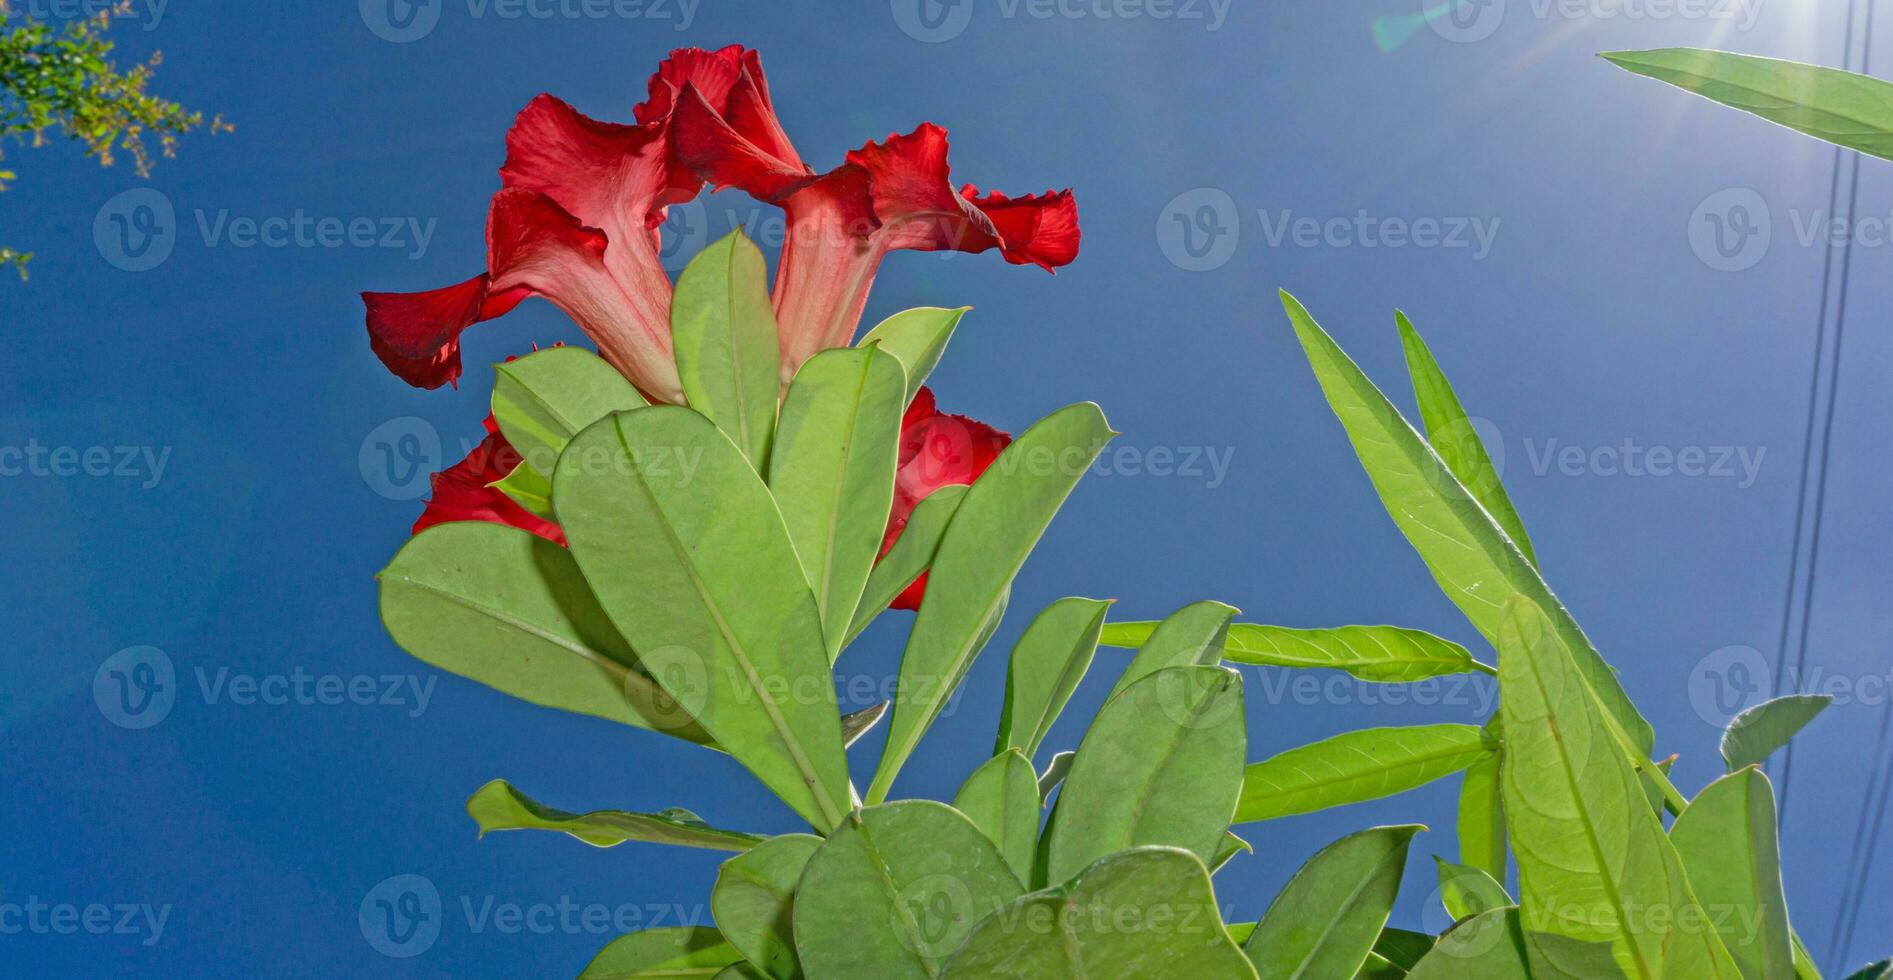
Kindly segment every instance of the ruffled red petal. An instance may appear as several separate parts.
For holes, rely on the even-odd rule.
[[[448,469],[431,475],[432,494],[422,514],[411,529],[414,534],[439,524],[460,521],[483,521],[519,528],[562,545],[566,543],[562,530],[554,523],[534,515],[491,485],[502,479],[521,463],[521,456],[496,430],[491,433],[464,459]]]
[[[923,123],[910,135],[893,134],[880,143],[869,143],[847,154],[847,160],[868,171],[874,211],[884,227],[877,233],[878,243],[883,249],[951,250],[976,253],[1001,245],[998,230],[981,209],[951,189],[946,130],[931,123]]]
[[[504,315],[531,293],[524,289],[489,291],[489,276],[483,273],[459,284],[415,293],[362,292],[371,349],[393,373],[413,386],[431,389],[456,382],[462,372],[459,342],[460,334],[471,324]]]
[[[1034,264],[1049,271],[1072,262],[1079,252],[1080,236],[1075,199],[1070,189],[1012,198],[994,191],[981,198],[973,184],[962,187],[961,196],[983,212],[998,230],[1003,258],[1014,264]]]
[[[902,436],[893,507],[882,547],[883,556],[894,545],[919,502],[937,490],[948,485],[970,485],[985,472],[1011,441],[1010,435],[967,416],[938,413],[932,390],[923,387],[903,417]],[[926,578],[924,574],[899,595],[890,607],[917,610],[924,595]]]

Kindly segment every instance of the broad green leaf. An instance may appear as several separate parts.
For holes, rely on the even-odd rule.
[[[1396,311],[1396,318],[1427,441],[1461,485],[1483,506],[1529,563],[1538,564],[1522,521],[1505,490],[1487,450],[1444,373],[1405,313]]]
[[[917,504],[894,546],[875,565],[869,577],[846,637],[850,643],[931,565],[942,537],[955,514],[968,488],[960,485],[949,485],[936,490]]]
[[[1692,48],[1605,52],[1601,56],[1630,72],[1663,81],[1689,92],[1834,144],[1886,159],[1893,159],[1893,83],[1851,72],[1788,61]]]
[[[1457,813],[1457,831],[1461,864],[1479,869],[1495,880],[1504,881],[1508,864],[1505,820],[1499,775],[1500,753],[1494,752],[1479,759],[1466,769],[1463,779]],[[1488,737],[1496,741],[1497,720],[1487,724]]]
[[[904,367],[906,383],[904,405],[913,399],[940,359],[957,325],[970,307],[950,309],[924,307],[906,310],[890,316],[867,333],[856,346],[863,347],[878,343],[882,349],[897,357]]]
[[[649,403],[619,371],[597,355],[577,347],[553,347],[495,366],[496,380],[491,399],[491,413],[506,441],[522,456],[522,464],[543,477],[550,475],[562,450],[579,431],[610,414],[643,407]],[[524,479],[517,472],[507,480],[517,482]],[[551,485],[542,482],[547,493]]]
[[[1703,907],[1716,913],[1710,920],[1746,980],[1791,980],[1796,974],[1779,861],[1775,799],[1769,780],[1758,768],[1748,767],[1722,778],[1703,789],[1675,820],[1669,838],[1680,856],[1692,890]]]
[[[934,978],[977,921],[1017,899],[1024,890],[995,845],[966,817],[946,806],[929,801],[904,801],[855,811],[848,816],[809,861],[798,887],[793,910],[793,932],[802,967],[811,978],[871,977],[880,980]]]
[[[679,275],[671,305],[671,324],[676,363],[688,405],[714,422],[760,471],[766,466],[776,421],[778,397],[783,383],[776,321],[766,280],[766,262],[759,248],[737,229],[704,249]]]
[[[1243,947],[1261,977],[1303,980],[1349,980],[1361,969],[1382,932],[1399,888],[1409,844],[1422,825],[1376,827],[1344,837],[1321,850],[1301,868],[1278,895]]]
[[[549,520],[552,516],[550,500],[551,488],[549,479],[529,463],[522,461],[506,476],[490,485],[535,515]]]
[[[673,808],[655,813],[640,813],[612,810],[600,810],[581,814],[555,809],[531,799],[504,780],[493,780],[481,787],[466,802],[467,813],[478,823],[482,838],[489,832],[524,829],[558,831],[597,847],[610,847],[630,840],[677,846],[742,852],[766,839],[758,835],[714,828],[689,810]]]
[[[1222,840],[1216,853],[1208,864],[1212,875],[1239,854],[1245,853],[1254,854],[1254,848],[1249,842],[1231,832],[1225,831]]]
[[[1065,407],[1041,420],[1008,446],[965,494],[934,555],[926,594],[909,637],[899,673],[900,697],[894,705],[886,747],[865,799],[871,804],[885,799],[897,774],[972,663],[1007,596],[1014,577],[1075,485],[1113,434],[1096,404],[1080,403]]]
[[[800,833],[769,838],[721,865],[711,896],[711,913],[724,938],[764,975],[780,980],[790,980],[799,975],[792,928],[792,913],[796,886],[809,860],[823,839]]]
[[[1619,967],[1634,980],[1653,980],[1662,976],[1734,980],[1739,974],[1715,933],[1688,925],[1708,921],[1692,894],[1680,860],[1646,801],[1637,775],[1606,728],[1606,722],[1543,610],[1519,595],[1508,601],[1498,640],[1503,740],[1501,775],[1511,848],[1519,866],[1520,897],[1532,958],[1568,972],[1577,972],[1556,944],[1539,938],[1540,932],[1582,943],[1608,943]]]
[[[1254,980],[1255,973],[1222,925],[1209,873],[1194,855],[1175,848],[1147,847],[1107,855],[1061,886],[1031,893],[980,922],[948,964],[944,976],[950,980],[1085,978],[1089,980]]]
[[[1502,885],[1481,869],[1447,862],[1435,856],[1442,905],[1455,921],[1495,909],[1516,905]]]
[[[769,465],[769,483],[819,607],[831,662],[837,657],[845,641],[884,536],[893,496],[903,409],[903,374],[899,360],[872,347],[863,349],[831,349],[815,355],[801,366],[788,390]]]
[[[1803,727],[1832,703],[1833,697],[1826,695],[1789,695],[1770,700],[1746,709],[1735,716],[1726,728],[1721,740],[1721,752],[1731,773],[1753,764],[1758,764],[1786,743]]]
[[[1424,560],[1440,587],[1495,647],[1507,597],[1521,594],[1551,617],[1559,644],[1568,650],[1587,688],[1635,752],[1647,761],[1655,735],[1623,690],[1614,673],[1522,553],[1393,406],[1293,297],[1284,292],[1281,299],[1327,398],[1390,515]]]
[[[1389,926],[1383,928],[1374,945],[1373,954],[1383,959],[1403,974],[1408,971],[1434,947],[1436,936]]]
[[[1527,964],[1527,953],[1518,909],[1513,906],[1483,912],[1459,922],[1439,937],[1432,949],[1408,971],[1408,980],[1533,980]]]
[[[685,407],[656,406],[614,416],[586,429],[568,446],[554,477],[554,506],[578,564],[599,601],[649,671],[723,747],[821,832],[832,829],[847,810],[851,794],[836,701],[817,608],[780,515],[767,489],[735,445],[702,416]]]
[[[410,540],[379,575],[382,621],[397,644],[420,660],[535,704],[595,716],[705,744],[711,739],[686,709],[658,686],[597,603],[568,550],[525,531],[486,522],[456,522],[430,528]]]
[[[727,967],[741,960],[741,954],[721,937],[717,930],[707,927],[675,927],[649,929],[621,936],[600,951],[579,976],[579,980],[638,980],[642,978],[715,978]]]
[[[1321,629],[1302,629],[1246,623],[1231,623],[1225,639],[1223,657],[1227,662],[1294,668],[1333,668],[1371,682],[1400,683],[1474,671],[1490,672],[1490,668],[1476,662],[1464,647],[1422,631],[1388,626],[1350,626]],[[1100,645],[1138,648],[1154,633],[1157,623],[1107,623]]]
[[[1049,605],[1033,620],[1012,650],[995,752],[1016,747],[1031,759],[1091,664],[1110,601],[1066,597]]]
[[[1107,696],[1107,701],[1143,678],[1165,667],[1200,665],[1211,666],[1220,664],[1224,656],[1223,646],[1231,620],[1239,611],[1223,603],[1212,601],[1200,601],[1181,608],[1157,625],[1142,644]]]
[[[1051,793],[1061,785],[1069,773],[1072,762],[1076,755],[1076,751],[1063,751],[1054,755],[1039,778],[1039,787],[1042,805],[1049,800]]]
[[[1051,827],[1045,881],[1066,880],[1105,855],[1136,846],[1161,845],[1185,848],[1207,864],[1218,854],[1241,788],[1246,736],[1241,680],[1234,671],[1217,666],[1166,667],[1138,682],[1102,706],[1080,745],[1060,795],[1059,812]]]
[[[1247,767],[1234,822],[1245,823],[1320,810],[1404,792],[1470,766],[1493,751],[1484,734],[1476,725],[1439,724],[1426,726],[1361,729],[1288,750]]]
[[[979,766],[960,788],[953,801],[953,806],[972,821],[997,846],[1016,876],[1023,882],[1030,879],[1040,826],[1041,805],[1036,774],[1029,759],[1019,749],[1009,749]]]

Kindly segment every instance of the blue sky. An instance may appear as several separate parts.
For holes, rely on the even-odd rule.
[[[947,797],[991,743],[1008,645],[1035,609],[1062,595],[1116,597],[1121,616],[1152,619],[1199,597],[1227,600],[1254,621],[1304,626],[1394,622],[1480,646],[1385,516],[1294,344],[1274,291],[1292,289],[1401,405],[1409,404],[1392,310],[1412,315],[1497,450],[1548,577],[1652,719],[1686,790],[1716,775],[1717,690],[1772,669],[1781,628],[1822,286],[1832,154],[1825,146],[1610,68],[1596,50],[1701,44],[1838,65],[1844,2],[1611,5],[1512,0],[1427,25],[1414,4],[970,0],[926,18],[904,0],[856,4],[439,0],[410,20],[401,6],[145,0],[117,33],[127,56],[164,50],[158,90],[233,120],[235,134],[191,139],[148,180],[87,164],[68,146],[5,149],[21,179],[0,200],[5,242],[37,252],[30,284],[0,283],[7,352],[0,429],[10,527],[0,624],[13,646],[1,691],[0,903],[128,906],[128,929],[5,935],[8,960],[25,974],[508,976],[574,973],[615,930],[505,928],[505,908],[606,907],[618,922],[702,921],[717,856],[632,845],[601,852],[553,834],[475,837],[463,800],[495,776],[565,809],[688,807],[721,824],[788,832],[796,820],[728,761],[603,722],[539,710],[411,661],[381,631],[372,575],[400,545],[417,509],[410,469],[477,440],[493,361],[579,333],[540,302],[469,333],[461,390],[413,391],[383,371],[367,347],[356,291],[441,286],[479,270],[484,213],[513,112],[546,90],[601,118],[624,118],[670,47],[740,42],[761,50],[784,123],[813,165],[928,118],[951,130],[956,178],[1016,192],[1074,186],[1086,239],[1078,262],[1053,277],[984,256],[897,255],[884,266],[867,318],[915,305],[974,305],[934,382],[944,407],[1017,431],[1063,403],[1098,400],[1130,451],[1082,485],[1017,583],[1010,620],[902,777],[898,794]],[[1886,882],[1868,882],[1855,949],[1825,958],[1887,689],[1889,414],[1893,169],[1863,164],[1807,662],[1844,700],[1802,736],[1783,846],[1791,905],[1825,967],[1863,962],[1893,928]],[[1257,850],[1218,875],[1220,900],[1252,919],[1305,857],[1342,832],[1380,823],[1424,821],[1395,923],[1438,930],[1428,854],[1454,855],[1454,779],[1399,798],[1247,828]],[[1481,719],[1492,692],[1476,685],[1407,692],[1337,683],[1302,695],[1287,675],[1247,670],[1251,759],[1354,727]],[[441,897],[440,935],[420,956],[389,958],[365,937],[357,913],[386,879],[421,874]],[[177,699],[157,725],[129,729],[96,678],[168,662]],[[766,242],[774,211],[725,193],[686,217],[691,235],[744,224]],[[325,677],[377,686],[376,703],[246,703],[246,685],[314,692]],[[901,625],[888,621],[843,666],[870,684],[892,683]],[[1051,740],[1069,749],[1112,682],[1108,650]],[[313,229],[369,219],[376,234],[325,245]],[[125,229],[161,231],[158,252],[126,250]],[[244,229],[297,225],[309,235],[252,241]],[[855,752],[858,777],[879,749],[872,736]],[[62,17],[72,4],[15,4]]]

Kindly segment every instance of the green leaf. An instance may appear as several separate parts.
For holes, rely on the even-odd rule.
[[[1219,601],[1201,601],[1182,607],[1157,625],[1143,642],[1107,697],[1107,701],[1143,678],[1165,667],[1200,665],[1213,666],[1222,662],[1224,641],[1232,618],[1240,611]]]
[[[1390,927],[1383,928],[1374,945],[1373,953],[1389,963],[1403,974],[1413,968],[1435,945],[1435,936],[1424,933]]]
[[[1825,141],[1885,159],[1893,159],[1893,84],[1864,75],[1789,61],[1689,48],[1604,52],[1602,57],[1633,73],[1649,77]]]
[[[1006,908],[983,919],[946,967],[947,980],[984,980],[991,977],[1145,980],[1184,978],[1191,980],[1254,980],[1255,975],[1221,923],[1209,874],[1195,855],[1174,848],[1148,847],[1107,855],[1062,886],[1030,893]]]
[[[562,450],[579,431],[610,414],[644,407],[649,403],[623,375],[597,355],[577,347],[553,347],[495,366],[496,378],[491,400],[491,412],[502,434],[522,458],[522,466],[543,477],[550,475]],[[507,479],[516,487],[525,479],[517,471]],[[549,494],[549,481],[536,484]]]
[[[1073,876],[1103,856],[1132,847],[1157,844],[1184,848],[1208,864],[1220,851],[1241,786],[1246,737],[1241,680],[1235,672],[1218,666],[1167,667],[1139,681],[1101,707],[1079,748],[1060,796],[1058,815],[1050,827],[1045,881],[1056,883]]]
[[[1361,969],[1384,927],[1399,887],[1412,835],[1427,828],[1416,825],[1371,828],[1345,837],[1323,848],[1301,868],[1278,895],[1245,944],[1244,951],[1262,977],[1347,980]]]
[[[1414,387],[1427,442],[1462,486],[1484,507],[1529,563],[1538,564],[1523,523],[1503,486],[1487,450],[1444,373],[1404,312],[1395,312],[1410,377]]]
[[[1210,871],[1214,874],[1235,857],[1243,853],[1254,854],[1254,848],[1250,843],[1232,832],[1225,831],[1217,852],[1208,864]]]
[[[1795,965],[1779,861],[1775,799],[1769,780],[1758,768],[1749,767],[1723,777],[1705,788],[1676,819],[1669,837],[1680,857],[1692,890],[1703,907],[1716,913],[1710,920],[1746,980],[1793,980]]]
[[[840,822],[851,796],[837,707],[817,609],[780,514],[766,488],[735,446],[701,415],[679,406],[657,406],[617,415],[588,428],[569,444],[555,475],[555,508],[576,560],[600,603],[650,671],[727,751],[823,833]]]
[[[776,418],[778,396],[783,382],[776,322],[766,280],[766,263],[760,250],[738,229],[704,249],[679,275],[671,305],[671,325],[676,361],[687,404],[713,421],[737,445],[755,468],[762,471],[767,461]]]
[[[529,463],[522,461],[506,476],[490,485],[535,515],[549,520],[552,516],[550,500],[551,488],[549,479]]]
[[[410,540],[379,575],[381,615],[388,632],[401,647],[420,660],[537,705],[595,716],[705,744],[711,739],[687,710],[658,686],[596,602],[569,551],[523,530],[482,522],[456,522],[430,528]]]
[[[841,723],[844,745],[850,747],[882,718],[889,708],[889,701],[881,701],[869,707],[842,716]]]
[[[724,968],[714,976],[711,980],[769,980],[769,976],[746,961],[733,963]]]
[[[579,976],[579,980],[637,980],[641,978],[714,978],[726,967],[741,960],[741,954],[714,929],[707,927],[676,927],[650,929],[631,933],[612,941],[591,961]]]
[[[927,591],[908,640],[899,675],[899,691],[884,752],[865,799],[871,804],[885,799],[898,772],[974,660],[1009,591],[1010,583],[1075,485],[1113,434],[1096,404],[1082,403],[1064,407],[1037,423],[1006,448],[966,493],[933,558]]]
[[[1035,753],[1092,662],[1111,601],[1064,597],[1048,606],[1033,620],[1012,650],[995,752],[1017,747],[1030,759]]]
[[[1722,737],[1720,749],[1731,773],[1753,764],[1758,764],[1786,743],[1803,727],[1832,703],[1833,697],[1826,695],[1789,695],[1770,700],[1746,709],[1732,718]]]
[[[1022,883],[1030,879],[1040,826],[1041,804],[1036,774],[1029,759],[1019,749],[1009,749],[980,765],[960,788],[953,801],[953,806],[972,821],[997,846],[1015,875]]]
[[[1447,862],[1435,856],[1442,905],[1455,921],[1488,911],[1516,905],[1502,885],[1481,869]]]
[[[1486,911],[1461,921],[1439,937],[1433,948],[1410,968],[1407,980],[1530,980],[1526,948],[1518,910],[1515,906]]]
[[[819,606],[830,662],[837,657],[845,641],[884,536],[893,497],[903,409],[903,374],[899,360],[872,347],[864,349],[828,349],[801,365],[788,391],[769,467],[769,483]]]
[[[711,896],[711,912],[725,939],[764,975],[780,980],[792,980],[799,975],[791,925],[796,886],[811,856],[822,843],[822,838],[794,833],[768,839],[721,865]]]
[[[916,505],[894,546],[874,566],[846,637],[850,643],[931,565],[941,539],[955,514],[968,488],[960,485],[949,485],[934,491]]]
[[[1350,626],[1322,629],[1301,629],[1246,623],[1231,623],[1225,640],[1223,659],[1228,662],[1292,668],[1333,668],[1370,682],[1401,683],[1474,671],[1490,672],[1490,668],[1476,662],[1466,648],[1423,631],[1387,626]],[[1152,635],[1157,623],[1109,623],[1103,632],[1100,645],[1119,647],[1139,647]]]
[[[1495,752],[1478,759],[1466,769],[1462,784],[1457,813],[1457,831],[1461,864],[1479,869],[1495,880],[1504,881],[1508,864],[1505,821],[1499,775],[1501,753]],[[1488,730],[1497,728],[1496,723],[1488,723]]]
[[[1845,980],[1888,980],[1893,977],[1893,959],[1887,959],[1869,965],[1848,976]]]
[[[1527,938],[1533,956],[1567,972],[1577,972],[1555,944],[1536,938],[1538,932],[1581,942],[1610,944],[1616,963],[1629,977],[1645,980],[1666,976],[1731,980],[1739,975],[1717,935],[1686,924],[1708,922],[1690,891],[1680,860],[1646,801],[1637,774],[1627,762],[1545,613],[1521,595],[1509,599],[1498,642],[1504,740],[1500,773],[1512,849],[1519,866],[1521,908],[1533,935]]]
[[[951,309],[923,307],[899,312],[884,320],[865,335],[856,345],[863,348],[878,343],[882,349],[897,357],[904,367],[906,383],[904,405],[911,402],[940,359],[957,325],[970,307]]]
[[[496,779],[479,788],[466,802],[467,813],[479,824],[481,838],[489,832],[526,829],[560,831],[595,847],[610,847],[631,840],[677,846],[742,852],[766,839],[758,835],[714,828],[689,810],[674,808],[655,813],[639,813],[604,809],[581,814],[551,808],[531,799],[504,780]]]
[[[799,884],[793,911],[793,932],[802,967],[811,978],[871,977],[880,980],[940,977],[944,963],[978,921],[1021,896],[1023,889],[996,846],[967,818],[947,806],[929,801],[905,801],[853,811],[811,858]]]
[[[1076,751],[1063,751],[1054,755],[1039,778],[1039,788],[1041,799],[1041,805],[1048,801],[1053,791],[1062,785],[1069,772],[1072,763],[1076,755]]]
[[[1492,752],[1484,734],[1476,725],[1439,724],[1426,726],[1361,729],[1288,750],[1247,767],[1235,823],[1245,823],[1310,812],[1405,792],[1470,766]]]
[[[1329,402],[1392,518],[1424,560],[1443,591],[1495,647],[1505,602],[1510,595],[1523,595],[1551,617],[1558,639],[1580,671],[1581,680],[1633,749],[1647,760],[1655,735],[1623,690],[1614,673],[1522,553],[1393,406],[1292,296],[1282,293],[1283,303]]]

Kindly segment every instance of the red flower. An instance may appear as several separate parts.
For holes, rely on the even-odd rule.
[[[1011,436],[966,416],[938,413],[932,390],[922,387],[904,416],[893,507],[881,550],[883,556],[892,548],[919,502],[935,491],[948,485],[970,485],[987,469],[1011,441]],[[928,577],[925,572],[893,601],[891,608],[918,610]]]
[[[743,56],[740,75],[728,93],[684,85],[672,121],[674,154],[710,183],[736,187],[786,210],[789,224],[772,297],[780,328],[785,382],[805,359],[822,349],[845,345],[851,340],[882,257],[895,249],[979,251],[998,248],[1008,262],[1052,269],[1075,259],[1079,244],[1076,206],[1070,190],[1013,198],[995,192],[982,196],[970,183],[955,193],[949,178],[946,131],[930,123],[848,153],[842,165],[819,176],[802,161],[779,124],[758,59],[753,52]]]
[[[521,455],[510,445],[490,415],[485,423],[489,434],[465,459],[446,470],[431,475],[432,495],[410,533],[417,534],[434,525],[457,521],[484,521],[506,525],[529,531],[563,546],[566,542],[563,533],[557,525],[530,512],[491,485],[511,473],[522,461]]]
[[[671,153],[671,112],[684,87],[714,105],[723,105],[745,62],[755,57],[736,45],[715,52],[676,50],[649,80],[647,101],[635,107],[633,125],[593,121],[551,95],[538,96],[520,113],[507,137],[508,153],[488,215],[486,271],[460,284],[418,293],[363,293],[372,348],[392,371],[415,386],[435,388],[460,376],[459,334],[470,324],[503,315],[528,296],[542,295],[572,317],[597,344],[600,354],[652,397],[673,402],[683,401],[672,354],[668,320],[671,284],[658,258],[658,229],[669,205],[689,200],[701,190],[702,181]]]

